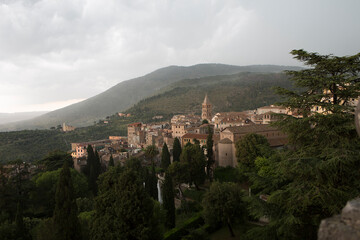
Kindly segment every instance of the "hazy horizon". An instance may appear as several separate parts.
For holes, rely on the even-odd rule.
[[[247,65],[277,65],[300,66],[299,62],[293,59],[289,52],[294,49],[301,49],[322,54],[353,55],[359,52],[360,33],[352,29],[359,29],[360,17],[356,10],[360,8],[360,2],[355,0],[341,1],[287,1],[283,0],[271,1],[230,0],[226,1],[215,0],[185,1],[111,1],[103,2],[88,0],[54,2],[49,0],[16,0],[12,1],[0,1],[0,34],[7,37],[0,38],[0,102],[0,112],[49,111],[79,102],[100,93],[122,81],[141,76],[160,68],[172,65],[189,66],[201,63],[218,63],[242,66]]]

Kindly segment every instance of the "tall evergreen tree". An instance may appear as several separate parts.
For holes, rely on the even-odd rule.
[[[291,53],[298,59],[310,67],[300,71],[287,71],[292,80],[298,88],[290,90],[278,88],[277,92],[286,97],[282,105],[303,115],[302,119],[284,115],[282,120],[275,124],[289,136],[291,148],[283,154],[279,160],[274,162],[269,161],[270,173],[259,176],[272,183],[272,189],[268,190],[270,196],[266,203],[262,202],[252,208],[255,216],[269,215],[270,224],[258,230],[264,231],[261,236],[275,236],[271,239],[316,239],[318,227],[320,220],[338,213],[347,201],[359,195],[360,183],[360,164],[359,160],[360,142],[355,129],[352,99],[357,99],[360,95],[360,53],[353,56],[340,57],[315,53],[309,53],[303,50],[295,50]]]
[[[165,221],[166,226],[170,229],[175,227],[175,210],[174,193],[174,189],[172,179],[170,173],[167,171],[165,174],[165,179],[162,188],[162,192],[163,206],[166,211],[166,223]]]
[[[206,148],[207,152],[206,156],[207,158],[207,167],[206,165],[207,175],[211,182],[212,180],[212,169],[215,162],[213,154],[213,133],[210,127],[208,127],[208,132]]]
[[[139,178],[138,173],[129,168],[114,167],[100,176],[99,194],[95,200],[95,213],[92,219],[90,236],[92,240],[117,239],[121,240],[134,239],[145,239],[152,240],[162,239],[162,234],[159,227],[159,220],[154,217],[154,203],[144,189],[142,180]]]
[[[157,184],[158,180],[156,176],[156,173],[154,164],[152,164],[150,175],[149,177],[150,179],[149,184],[150,182],[150,195],[154,200],[158,200],[158,191]]]
[[[203,150],[200,146],[199,144],[194,144],[188,143],[184,148],[182,151],[180,158],[181,162],[187,163],[189,173],[190,177],[189,182],[190,184],[194,183],[197,190],[199,190],[199,185],[203,183],[204,182],[206,177],[205,168],[206,164],[205,157]]]
[[[56,203],[53,217],[53,221],[55,230],[55,235],[56,239],[61,240],[76,240],[81,238],[81,233],[79,221],[77,217],[77,209],[76,200],[74,196],[74,190],[71,178],[70,170],[66,161],[60,174],[56,192]]]
[[[161,158],[161,166],[164,170],[168,170],[167,169],[171,163],[170,160],[170,154],[166,143],[165,142],[162,149]]]
[[[114,167],[114,160],[112,154],[111,154],[109,162],[109,167]]]
[[[176,137],[175,137],[173,145],[173,162],[178,162],[180,161],[180,157],[182,150],[180,142],[178,138]]]
[[[149,160],[150,158],[151,163],[155,162],[154,161],[154,157],[158,155],[159,153],[159,152],[156,146],[154,145],[150,145],[146,147],[145,151],[145,155]]]
[[[16,234],[18,237],[18,239],[24,239],[22,240],[30,239],[29,233],[28,232],[24,224],[23,219],[23,213],[21,204],[18,201],[17,207],[17,211],[15,220],[16,226]]]
[[[87,152],[88,156],[87,157],[87,164],[85,169],[85,173],[88,177],[88,182],[89,188],[95,197],[97,194],[97,179],[101,172],[101,165],[99,156],[97,151],[94,151],[94,150],[91,145],[88,145]]]

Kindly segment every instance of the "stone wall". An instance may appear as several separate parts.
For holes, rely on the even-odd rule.
[[[342,210],[341,214],[333,217],[322,220],[319,228],[318,235],[318,240],[356,240],[360,239],[360,198],[358,198],[348,202]]]

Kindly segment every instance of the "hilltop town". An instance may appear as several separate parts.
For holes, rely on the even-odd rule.
[[[213,134],[213,150],[215,158],[215,165],[225,167],[229,166],[236,167],[237,163],[235,152],[235,143],[247,134],[251,133],[260,134],[266,138],[272,148],[281,148],[288,142],[286,134],[274,127],[270,126],[270,123],[277,121],[281,114],[291,115],[298,118],[302,116],[284,107],[273,105],[260,107],[256,109],[239,112],[223,112],[213,113],[213,106],[208,95],[206,94],[203,102],[198,104],[201,111],[201,115],[187,114],[174,115],[170,121],[159,121],[151,123],[136,122],[127,125],[127,136],[109,136],[109,138],[95,141],[71,143],[71,155],[74,160],[74,166],[79,171],[86,166],[87,150],[88,145],[90,145],[99,152],[103,167],[107,169],[111,155],[115,163],[123,165],[129,157],[138,157],[143,155],[143,151],[146,147],[154,145],[160,153],[165,142],[171,153],[173,147],[174,139],[178,138],[183,148],[188,143],[199,142],[201,147],[205,146],[210,130]],[[118,117],[129,117],[129,115],[124,113],[118,113]],[[154,116],[153,119],[162,120],[162,116]]]

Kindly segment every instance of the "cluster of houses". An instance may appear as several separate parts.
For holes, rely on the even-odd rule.
[[[207,95],[202,104],[202,112],[201,116],[192,114],[176,115],[172,117],[170,121],[156,122],[147,124],[139,122],[132,123],[127,126],[127,136],[110,136],[109,139],[89,142],[76,143],[72,143],[72,154],[75,168],[80,171],[86,164],[87,150],[87,146],[90,145],[97,150],[104,166],[108,165],[111,155],[115,162],[122,164],[131,156],[140,156],[144,154],[142,150],[150,145],[155,145],[160,152],[165,142],[171,152],[172,151],[174,139],[178,138],[183,146],[189,143],[199,142],[201,146],[205,146],[210,130],[213,134],[213,149],[215,160],[217,166],[230,166],[234,167],[237,166],[235,145],[237,141],[249,133],[254,133],[262,135],[267,138],[271,147],[278,148],[284,146],[287,142],[287,136],[279,130],[269,125],[270,123],[278,120],[280,114],[286,114],[301,118],[301,116],[281,106],[270,105],[251,110],[240,112],[220,112],[213,114],[212,109],[213,107]],[[160,120],[163,118],[157,115],[156,119]],[[121,114],[122,117],[126,117],[126,114]]]
[[[262,135],[267,138],[271,146],[275,148],[284,146],[287,142],[287,136],[279,130],[269,125],[270,123],[278,120],[278,114],[290,114],[299,117],[292,113],[284,107],[272,105],[259,108],[255,110],[250,110],[242,112],[220,112],[212,115],[212,105],[207,95],[202,104],[202,112],[201,116],[193,115],[177,115],[173,116],[170,122],[152,123],[153,124],[133,123],[128,125],[128,145],[134,148],[141,149],[154,144],[160,151],[165,142],[171,151],[175,137],[178,138],[183,146],[189,142],[193,143],[197,140],[201,146],[206,145],[208,136],[210,129],[213,133],[214,150],[216,164],[219,166],[230,166],[235,167],[237,163],[235,155],[235,143],[244,136],[249,133],[254,133]]]

